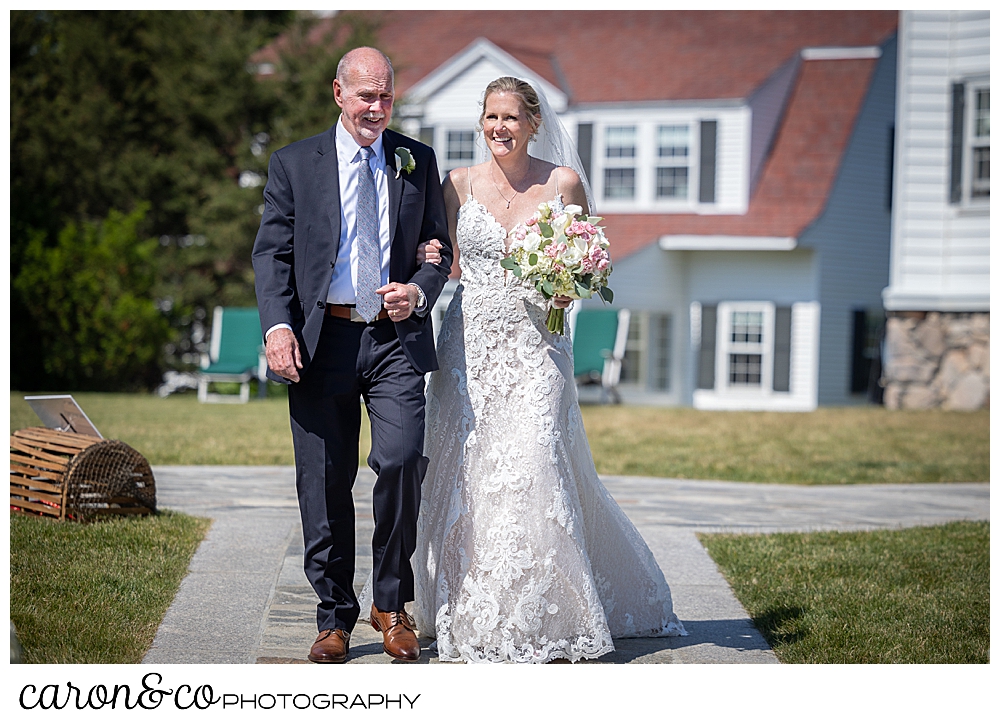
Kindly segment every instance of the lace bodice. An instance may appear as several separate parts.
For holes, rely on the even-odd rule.
[[[457,242],[460,250],[459,265],[462,273],[461,286],[466,294],[481,302],[487,303],[487,309],[494,311],[498,309],[497,305],[489,303],[485,297],[493,296],[510,303],[518,300],[537,309],[522,309],[533,316],[541,311],[548,312],[548,301],[533,287],[500,266],[501,261],[507,253],[507,239],[508,233],[486,208],[469,193],[466,203],[459,209],[457,225]],[[552,202],[554,209],[561,210],[563,206],[560,194]]]

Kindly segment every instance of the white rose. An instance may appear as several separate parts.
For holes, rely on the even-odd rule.
[[[582,213],[582,206],[572,204],[565,206],[565,212],[569,215],[573,217],[577,215]]]
[[[543,238],[538,234],[534,232],[529,232],[520,246],[529,252],[538,251]]]
[[[584,253],[575,245],[568,248],[561,256],[561,261],[567,266],[574,266],[580,263],[584,257]]]

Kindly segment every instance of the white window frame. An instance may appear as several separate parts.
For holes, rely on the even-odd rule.
[[[990,143],[988,134],[985,138],[975,136],[976,126],[976,98],[979,91],[989,91],[990,86],[989,79],[982,79],[967,80],[965,87],[965,113],[963,134],[962,183],[962,205],[966,207],[974,207],[989,206],[990,195],[973,196],[972,191],[974,168],[974,149],[985,146],[988,150]]]
[[[625,349],[625,354],[629,361],[635,365],[634,378],[631,376],[627,379],[623,376],[620,381],[620,385],[644,390],[647,386],[648,372],[648,353],[649,331],[648,316],[642,312],[634,311],[630,316],[630,327]]]
[[[601,213],[715,213],[720,207],[720,200],[708,203],[699,202],[700,176],[701,121],[714,121],[722,125],[722,114],[715,114],[704,109],[671,110],[644,112],[641,119],[633,120],[632,116],[609,116],[591,119],[580,117],[579,122],[592,122],[594,143],[591,181],[595,198]],[[687,166],[688,170],[688,187],[686,197],[657,197],[657,168],[680,165],[668,163],[668,157],[659,157],[659,128],[664,126],[687,126],[689,130]],[[637,145],[635,158],[607,158],[607,128],[634,125],[637,130]],[[635,168],[635,196],[630,199],[605,198],[605,170],[609,168]],[[717,173],[723,173],[721,165],[717,165]]]
[[[775,305],[770,302],[720,302],[717,308],[715,390],[723,394],[759,396],[773,394],[774,328]],[[730,383],[730,354],[757,354],[761,354],[761,379],[759,385],[735,385]],[[762,313],[762,340],[758,343],[741,343],[732,341],[733,317],[734,312]]]
[[[672,311],[654,310],[633,310],[630,316],[629,333],[624,349],[635,376],[622,376],[619,383],[621,388],[646,394],[669,395],[674,392],[674,352],[675,316]],[[667,328],[668,337],[664,340],[657,333],[654,340],[654,325],[657,320],[664,317],[668,319]],[[666,377],[664,387],[659,387],[657,383],[658,372],[657,365],[665,366]]]
[[[440,142],[436,154],[442,175],[455,168],[471,166],[477,164],[479,155],[476,141],[477,135],[475,128],[469,127],[447,126],[438,130]],[[449,136],[453,133],[472,133],[473,145],[472,159],[449,159],[448,155],[449,147]]]
[[[692,181],[696,174],[695,160],[697,155],[695,151],[694,142],[696,133],[694,123],[657,123],[654,127],[654,144],[653,148],[655,160],[653,171],[653,192],[654,200],[658,203],[665,201],[680,201],[691,202],[694,191]],[[663,128],[682,127],[687,129],[687,153],[683,158],[683,162],[675,161],[680,157],[666,156],[660,156],[660,134]],[[684,197],[659,195],[659,169],[672,169],[687,168],[687,193]]]
[[[639,199],[641,146],[639,125],[635,123],[610,123],[605,125],[599,137],[599,154],[602,161],[600,197],[603,203],[634,203]],[[627,198],[606,196],[606,175],[609,170],[633,170],[633,195]],[[634,153],[630,156],[611,156],[608,152],[610,147],[609,142],[609,134],[612,129],[624,129],[632,128],[634,132]]]

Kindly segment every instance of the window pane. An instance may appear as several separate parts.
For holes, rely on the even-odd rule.
[[[630,318],[626,347],[620,377],[620,382],[639,383],[641,371],[641,358],[643,354],[644,342],[642,332],[642,321],[639,313],[633,313]]]
[[[677,126],[659,126],[658,131],[658,155],[662,158],[672,157],[686,160],[689,152],[689,128],[685,125]]]
[[[763,312],[733,312],[732,317],[732,326],[731,341],[735,343],[762,343]]]
[[[976,103],[975,132],[977,137],[989,137],[990,131],[989,125],[990,93],[989,89],[984,89],[976,91]]]
[[[634,158],[636,154],[636,138],[637,134],[635,126],[614,126],[606,128],[606,157],[611,158]]]
[[[670,352],[671,330],[671,316],[667,314],[653,314],[650,320],[655,336],[655,360],[651,382],[653,388],[665,391],[670,390]]]
[[[464,160],[471,161],[474,157],[474,133],[470,131],[449,131],[447,134],[447,160]]]
[[[687,198],[688,194],[688,167],[679,167],[677,168],[657,168],[657,198]]]
[[[635,169],[631,168],[605,168],[604,189],[604,199],[632,199],[635,195]]]
[[[972,197],[989,197],[990,175],[990,149],[987,145],[986,147],[973,148],[973,168]]]
[[[758,354],[729,354],[729,380],[731,385],[760,386],[761,382],[761,364],[762,356]]]

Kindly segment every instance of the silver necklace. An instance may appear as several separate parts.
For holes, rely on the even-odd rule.
[[[506,208],[509,209],[512,202],[519,192],[516,189],[512,183],[511,187],[514,192],[511,198],[507,199],[496,182],[492,172],[493,167],[491,165],[490,175],[496,189],[506,203]],[[526,177],[530,171],[532,158],[529,156],[529,165],[522,177],[518,183],[522,182]]]

